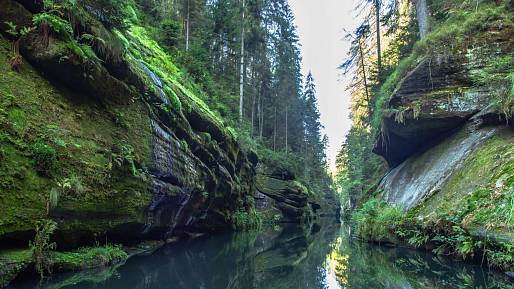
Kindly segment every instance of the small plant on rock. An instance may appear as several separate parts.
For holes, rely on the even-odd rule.
[[[55,221],[48,219],[39,221],[36,225],[36,234],[33,241],[29,245],[32,252],[32,259],[35,265],[36,271],[40,274],[41,278],[43,278],[51,273],[51,263],[50,254],[52,250],[55,250],[56,246],[55,242],[50,242],[50,238],[53,233],[57,228],[57,224]]]
[[[86,187],[84,186],[82,182],[77,175],[73,174],[70,177],[62,179],[59,183],[58,181],[58,186],[61,190],[61,194],[65,195],[68,194],[80,195],[84,193],[86,191]]]
[[[9,63],[12,70],[19,72],[19,68],[20,69],[23,62],[21,54],[19,52],[19,45],[21,37],[26,35],[31,32],[34,28],[25,27],[21,28],[18,32],[17,26],[11,22],[4,22],[10,27],[6,32],[12,36],[15,40],[11,43],[11,55],[9,59]]]
[[[57,154],[55,149],[51,146],[44,142],[40,140],[35,142],[32,146],[32,153],[36,168],[37,172],[45,176],[50,176],[51,172],[55,165],[57,161]]]

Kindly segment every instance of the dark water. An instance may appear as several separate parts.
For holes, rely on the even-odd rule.
[[[514,288],[513,280],[501,273],[491,272],[481,267],[448,260],[432,255],[410,250],[380,247],[357,242],[350,239],[346,228],[333,224],[303,229],[290,227],[257,233],[251,232],[223,235],[200,239],[169,246],[161,249],[151,255],[134,257],[125,264],[104,270],[59,276],[41,285],[40,288],[64,288],[141,289],[145,288],[222,289],[239,288],[243,289],[332,288],[495,288]],[[14,288],[37,288],[37,284],[20,284]]]

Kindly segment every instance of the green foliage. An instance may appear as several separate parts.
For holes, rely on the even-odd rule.
[[[108,28],[113,28],[124,29],[128,28],[129,24],[138,22],[138,18],[132,5],[132,1],[118,0],[87,0],[87,3],[92,14]]]
[[[123,53],[124,53],[129,50],[130,44],[130,43],[126,37],[124,36],[125,35],[118,30],[116,29],[115,28],[114,33],[118,39],[118,40],[121,44],[123,48]]]
[[[182,104],[176,93],[170,88],[167,86],[165,86],[164,89],[173,108],[177,111],[182,111]]]
[[[7,28],[6,32],[13,37],[18,37],[19,33],[17,30],[17,26],[10,21],[5,21],[4,23],[8,26],[8,30]]]
[[[38,140],[33,144],[31,148],[34,161],[36,169],[39,173],[45,176],[50,176],[52,171],[55,166],[57,162],[57,152],[53,147],[46,143],[41,140]]]
[[[352,222],[356,229],[357,234],[362,238],[379,242],[384,241],[392,241],[395,232],[401,224],[402,220],[402,214],[401,210],[395,207],[388,206],[385,202],[376,199],[372,199],[363,204],[363,206],[352,215]]]
[[[47,275],[51,274],[51,251],[56,248],[56,244],[49,241],[51,236],[57,228],[57,224],[54,220],[47,219],[39,221],[36,225],[36,234],[33,241],[31,242],[29,246],[32,252],[32,259],[35,265],[36,271],[40,274],[41,278],[45,277]]]
[[[160,28],[160,41],[165,47],[172,48],[176,48],[178,45],[181,38],[182,32],[182,24],[175,20],[171,19],[166,19],[161,23]]]
[[[471,72],[471,77],[477,87],[487,87],[493,95],[496,101],[496,105],[498,110],[510,118],[514,118],[514,72],[512,72],[512,67],[514,67],[514,57],[510,55],[505,56],[501,56],[490,59],[484,64],[484,68],[479,70],[475,73]]]
[[[246,230],[254,228],[259,228],[262,224],[262,218],[259,212],[257,212],[255,208],[253,207],[248,209],[240,208],[239,210],[232,214],[231,219],[233,225],[236,229],[241,230]]]
[[[50,191],[49,195],[48,206],[48,211],[57,207],[59,199],[59,193],[58,189],[54,188],[53,187]]]
[[[8,116],[8,120],[12,123],[13,128],[19,131],[23,131],[26,127],[27,123],[27,117],[25,113],[22,109],[16,108],[12,108],[8,113],[7,118]]]
[[[377,129],[381,127],[383,112],[387,105],[387,102],[393,93],[393,92],[400,81],[408,72],[414,68],[418,60],[416,55],[410,55],[400,61],[393,71],[387,78],[384,83],[380,87],[376,98],[375,105],[375,109],[373,115],[372,124],[373,128]]]
[[[57,184],[61,192],[61,195],[71,195],[73,196],[82,195],[86,192],[87,188],[86,187],[81,180],[76,174],[72,174],[70,177],[64,178],[61,180],[57,182]]]
[[[451,255],[465,259],[469,259],[478,256],[482,256],[489,266],[504,269],[514,268],[514,260],[512,254],[513,244],[473,236],[464,228],[462,224],[465,213],[438,215],[436,219],[425,220],[414,217],[416,209],[413,209],[404,215],[398,208],[392,207],[377,199],[370,199],[352,215],[352,223],[355,227],[357,235],[363,239],[378,242],[387,241],[396,243],[404,241],[415,248],[432,248],[433,253],[441,255]],[[482,191],[476,193],[468,199],[469,207],[465,210],[469,211],[477,209],[475,203],[486,194]]]
[[[112,160],[115,166],[119,168],[123,168],[125,164],[129,166],[128,167],[132,175],[140,178],[145,179],[146,175],[145,170],[141,168],[138,168],[136,164],[138,159],[134,152],[134,149],[131,145],[124,144],[117,147],[115,151],[112,152]]]
[[[63,19],[59,16],[48,12],[43,12],[34,15],[32,20],[35,25],[40,25],[44,24],[49,26],[51,29],[65,40],[73,40],[73,29],[71,25],[67,20]]]
[[[385,172],[385,168],[384,161],[378,156],[372,153],[375,138],[371,130],[355,125],[350,130],[336,158],[336,187],[343,202],[348,210],[352,209],[360,203],[366,200],[368,192],[374,193],[373,188],[381,178]]]

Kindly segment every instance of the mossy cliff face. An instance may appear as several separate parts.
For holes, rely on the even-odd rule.
[[[55,236],[59,249],[71,248],[106,237],[113,241],[125,242],[149,238],[166,238],[175,235],[221,230],[231,227],[233,212],[252,206],[255,158],[252,163],[236,142],[235,137],[196,95],[194,85],[185,82],[169,57],[148,35],[145,29],[134,24],[125,32],[111,31],[95,20],[87,18],[77,33],[87,33],[111,42],[102,49],[93,48],[94,59],[86,49],[50,33],[47,40],[36,30],[22,37],[19,43],[24,62],[17,73],[9,68],[11,38],[5,33],[0,39],[0,212],[0,243],[4,246],[23,246],[32,238],[36,220],[49,217],[59,222]],[[33,14],[41,10],[22,1],[5,0],[0,3],[0,31],[5,32],[7,28],[4,21],[11,21],[19,27],[31,25]]]
[[[469,159],[475,158],[478,152],[491,144],[491,139],[504,138],[506,143],[512,141],[508,126],[512,123],[511,102],[514,96],[512,72],[514,43],[514,24],[505,4],[486,4],[474,13],[455,11],[456,16],[437,28],[416,44],[413,53],[396,73],[404,74],[387,100],[382,117],[381,132],[375,144],[374,152],[384,157],[392,169],[384,178],[379,187],[386,201],[410,210],[432,196],[444,194],[449,190],[448,183],[454,183],[457,172],[470,166]],[[476,175],[476,179],[486,182],[493,175],[493,169]],[[490,159],[484,166],[500,165],[504,162],[511,163],[511,159]],[[483,185],[467,180],[468,190]],[[497,153],[507,153],[510,149],[506,147]],[[459,23],[464,23],[469,26],[461,27]]]

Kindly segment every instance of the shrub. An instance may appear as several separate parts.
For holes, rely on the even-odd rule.
[[[53,30],[56,34],[60,36],[65,40],[71,40],[73,37],[73,29],[69,21],[65,20],[60,17],[55,15],[48,12],[42,12],[44,13],[35,14],[32,20],[35,25],[42,26],[47,26]]]
[[[106,266],[124,261],[128,258],[128,256],[121,246],[108,244],[104,246],[88,247],[81,248],[71,252],[55,252],[52,256],[52,261],[53,265],[56,269],[68,271],[76,271],[86,269]]]
[[[241,208],[231,216],[232,223],[236,229],[243,230],[260,227],[262,224],[262,218],[260,214],[253,207],[248,210]]]
[[[57,223],[52,220],[47,219],[41,221],[36,224],[36,234],[33,241],[29,245],[32,252],[32,259],[35,265],[36,270],[42,278],[47,275],[51,274],[51,265],[50,252],[56,248],[56,244],[50,242],[50,238],[53,233],[57,228]]]
[[[83,194],[86,190],[86,187],[82,182],[79,177],[78,177],[74,174],[73,173],[70,177],[62,179],[58,184],[59,187],[62,195],[72,194],[77,195]]]
[[[38,139],[32,146],[32,153],[35,165],[37,172],[43,175],[48,176],[50,175],[53,168],[54,168],[57,161],[57,153],[53,147]]]
[[[358,236],[365,239],[375,241],[391,241],[391,239],[395,234],[402,222],[403,216],[401,210],[398,208],[388,205],[383,201],[375,199],[371,199],[364,204],[352,217],[352,222],[354,225]]]

